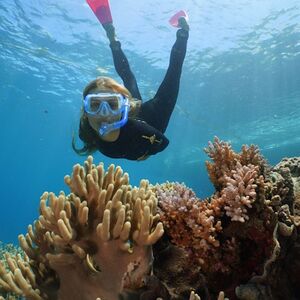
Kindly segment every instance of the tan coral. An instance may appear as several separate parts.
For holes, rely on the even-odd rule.
[[[87,299],[96,299],[115,300],[123,290],[137,289],[143,285],[143,278],[151,272],[153,258],[151,245],[155,243],[163,234],[163,227],[156,212],[157,200],[153,192],[149,189],[147,181],[142,180],[139,188],[132,188],[129,184],[128,174],[123,172],[120,167],[115,168],[112,164],[106,172],[102,164],[95,166],[92,157],[88,157],[84,167],[76,164],[73,169],[73,176],[65,176],[65,181],[70,188],[72,193],[66,196],[62,191],[57,197],[52,193],[44,193],[41,198],[40,205],[40,216],[34,227],[29,227],[27,235],[19,237],[20,244],[30,259],[27,263],[8,257],[12,270],[8,273],[1,269],[1,280],[5,282],[4,288],[8,291],[12,291],[19,295],[26,295],[27,299]],[[49,292],[56,282],[60,281],[57,296],[53,296],[53,291]]]
[[[18,295],[22,295],[29,299],[38,300],[42,300],[41,294],[37,287],[35,276],[30,267],[27,259],[24,261],[19,254],[14,259],[10,254],[6,253],[5,257],[6,261],[9,271],[5,268],[3,263],[0,262],[0,285],[2,289],[13,293]]]

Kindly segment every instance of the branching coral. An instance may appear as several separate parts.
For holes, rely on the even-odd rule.
[[[221,189],[225,185],[225,180],[224,176],[229,175],[231,170],[235,167],[236,161],[239,157],[239,155],[235,153],[232,149],[230,144],[226,142],[220,141],[216,136],[213,143],[209,142],[208,148],[205,148],[204,150],[213,162],[206,161],[206,165],[211,182],[212,182],[217,190]]]
[[[17,261],[20,261],[24,259],[24,256],[20,256],[22,255],[22,250],[20,247],[16,247],[12,244],[5,244],[1,242],[0,243],[0,274],[7,274],[6,273],[8,269],[9,271],[9,265],[12,266],[12,262],[9,256],[13,256],[17,258]],[[20,299],[21,300],[21,297],[18,297],[14,295],[10,295],[9,293],[5,292],[3,286],[8,287],[5,281],[2,280],[0,275],[0,295],[1,295],[5,296],[3,297],[0,296],[0,300],[16,300]],[[9,277],[8,280],[10,280]]]
[[[233,170],[227,170],[227,174],[222,175],[224,187],[219,194],[218,192],[210,199],[203,201],[197,198],[193,191],[185,186],[184,184],[172,183],[161,185],[156,185],[155,190],[159,200],[159,204],[161,219],[172,242],[179,246],[189,250],[199,261],[202,267],[211,269],[210,265],[214,265],[215,269],[219,264],[221,269],[227,269],[218,262],[221,258],[216,249],[220,246],[220,240],[218,236],[223,230],[222,222],[226,223],[223,217],[226,215],[233,221],[245,222],[249,218],[247,214],[247,209],[251,207],[256,198],[256,181],[258,174],[258,167],[253,165],[243,166],[237,161]],[[234,249],[237,241],[233,238],[223,242],[222,247],[224,253],[228,251],[227,248]],[[232,157],[237,157],[232,150]],[[228,149],[227,143],[224,148]]]
[[[115,168],[112,164],[105,173],[103,165],[95,166],[90,156],[83,167],[79,165],[74,166],[72,177],[66,176],[65,181],[70,188],[72,193],[67,196],[62,192],[57,197],[52,193],[44,193],[41,198],[40,207],[40,219],[35,222],[34,229],[30,226],[26,236],[21,235],[19,239],[21,246],[30,259],[23,261],[20,257],[14,258],[7,256],[10,272],[6,272],[2,265],[0,270],[1,278],[0,284],[6,289],[20,295],[25,295],[27,299],[94,299],[98,298],[115,300],[122,291],[134,290],[142,287],[144,283],[144,277],[151,273],[152,259],[152,246],[163,234],[162,223],[158,222],[159,217],[156,213],[157,199],[149,188],[147,181],[142,180],[139,188],[131,188],[128,176],[120,167]]]
[[[236,221],[243,222],[249,218],[247,214],[247,208],[251,208],[253,203],[256,198],[256,192],[255,190],[257,186],[255,182],[257,178],[258,167],[252,166],[254,165],[242,166],[238,161],[236,167],[232,172],[231,170],[231,176],[224,175],[226,186],[221,192],[221,197],[225,205],[224,208],[226,212],[226,215],[230,217],[232,221]]]
[[[239,250],[239,243],[234,236],[224,236],[224,226],[228,228],[228,222],[224,218],[226,215],[231,218],[232,222],[236,221],[243,222],[248,219],[246,208],[251,206],[256,197],[254,180],[257,175],[255,167],[249,168],[244,166],[239,172],[234,172],[235,179],[230,177],[230,182],[220,196],[202,201],[196,197],[193,192],[184,185],[176,183],[166,185],[158,185],[155,187],[158,199],[161,218],[167,234],[175,245],[182,247],[188,251],[190,259],[196,259],[201,268],[205,272],[227,272],[232,269],[230,266],[233,261],[238,261]]]
[[[175,183],[169,183],[166,185],[156,185],[155,189],[159,201],[160,213],[161,219],[171,239],[175,244],[190,250],[198,254],[197,256],[200,260],[211,247],[219,247],[219,242],[216,238],[217,233],[222,230],[221,223],[215,219],[213,209],[210,209],[210,205],[207,201],[203,202],[195,196],[194,192],[183,184]]]
[[[210,141],[208,147],[204,149],[204,150],[211,159],[213,161],[207,161],[206,165],[211,182],[212,182],[217,190],[218,191],[225,187],[227,182],[226,177],[230,176],[230,174],[236,167],[237,163],[240,163],[242,166],[247,165],[251,165],[258,166],[261,174],[262,174],[266,167],[266,161],[261,154],[257,146],[253,145],[248,146],[244,144],[240,153],[236,153],[231,147],[229,143],[222,141],[215,137],[213,143]]]
[[[157,185],[155,189],[159,202],[160,216],[165,228],[166,234],[174,245],[185,250],[187,257],[184,263],[192,265],[195,270],[200,268],[205,277],[216,284],[216,276],[224,278],[216,288],[221,290],[226,287],[230,295],[234,295],[232,288],[223,284],[231,278],[233,287],[235,280],[248,280],[253,273],[260,274],[264,269],[264,262],[269,258],[275,245],[273,238],[274,219],[264,200],[265,185],[263,173],[266,169],[265,161],[255,146],[243,146],[241,154],[234,152],[230,145],[215,138],[214,143],[210,143],[206,151],[213,161],[207,163],[208,173],[217,190],[211,197],[202,201],[196,197],[194,193],[185,186],[177,183]],[[250,260],[242,260],[243,256],[250,256]],[[166,284],[176,289],[169,280]]]

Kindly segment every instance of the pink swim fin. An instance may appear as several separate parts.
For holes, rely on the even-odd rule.
[[[100,22],[102,24],[111,23],[113,22],[111,13],[110,9],[109,0],[86,0],[92,10]]]
[[[181,10],[176,13],[176,14],[171,17],[169,21],[170,25],[174,26],[175,27],[179,27],[178,21],[180,17],[186,17],[184,18],[188,19],[188,15],[187,14],[184,10]]]

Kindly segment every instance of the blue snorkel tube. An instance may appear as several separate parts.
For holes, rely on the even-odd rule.
[[[124,106],[123,110],[122,111],[122,117],[119,121],[112,123],[105,123],[99,127],[99,133],[102,137],[103,136],[109,133],[114,130],[118,129],[125,125],[128,120],[129,106],[128,99],[127,102]]]

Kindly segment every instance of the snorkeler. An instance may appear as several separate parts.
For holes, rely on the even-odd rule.
[[[187,16],[183,10],[179,12],[171,18],[170,23],[174,26],[179,27],[175,43],[172,48],[167,72],[154,98],[143,103],[135,77],[131,70],[127,59],[121,48],[121,43],[116,39],[115,30],[110,11],[108,0],[87,0],[105,30],[110,43],[115,69],[123,81],[124,86],[109,77],[99,77],[89,83],[83,91],[83,107],[79,127],[79,136],[84,144],[84,148],[76,149],[74,138],[72,144],[74,150],[81,155],[86,155],[98,150],[105,155],[112,158],[123,158],[131,160],[143,160],[150,156],[163,151],[170,142],[164,134],[166,130],[178,96],[181,72],[186,50],[189,33],[189,26],[187,22]]]

